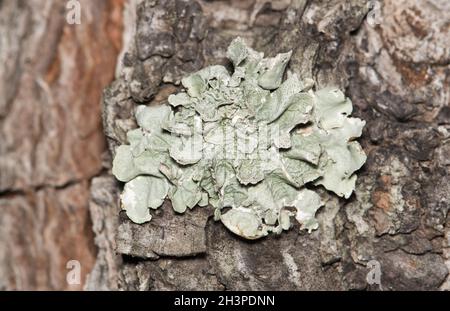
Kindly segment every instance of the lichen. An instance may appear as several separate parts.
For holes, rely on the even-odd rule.
[[[360,136],[365,122],[357,118],[349,117],[352,111],[352,104],[339,89],[332,87],[314,91],[312,79],[300,80],[296,74],[288,73],[284,82],[285,71],[291,56],[291,51],[269,58],[246,46],[242,38],[237,38],[229,46],[227,54],[235,69],[231,75],[224,66],[216,65],[207,67],[182,79],[184,91],[170,95],[166,104],[157,106],[138,106],[135,114],[139,128],[128,132],[127,136],[129,144],[118,147],[113,163],[113,173],[118,180],[126,183],[121,197],[122,207],[133,222],[143,223],[151,220],[150,209],[158,209],[167,197],[178,214],[197,206],[214,209],[214,218],[221,221],[229,230],[247,239],[258,239],[272,232],[279,233],[291,227],[291,218],[295,218],[305,230],[311,231],[319,227],[314,215],[323,204],[319,195],[314,190],[320,185],[341,197],[349,198],[355,188],[356,172],[367,159],[356,138]]]

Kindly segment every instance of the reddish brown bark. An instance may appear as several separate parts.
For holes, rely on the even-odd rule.
[[[66,281],[66,263],[70,260],[81,261],[82,284],[91,269],[96,255],[88,208],[90,179],[101,172],[105,142],[101,124],[101,96],[103,88],[113,79],[118,54],[121,49],[123,0],[99,1],[80,0],[82,12],[80,25],[69,25],[66,21],[66,1],[3,1],[0,7],[0,29],[5,42],[0,48],[0,89],[3,97],[0,101],[0,270],[0,289],[81,289],[83,285],[69,285]]]

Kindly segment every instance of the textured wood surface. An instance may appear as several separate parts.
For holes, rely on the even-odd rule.
[[[161,289],[255,289],[326,289],[414,290],[449,289],[450,247],[449,217],[450,99],[450,6],[447,0],[394,0],[376,1],[354,0],[305,0],[141,1],[82,1],[83,18],[92,18],[90,23],[70,27],[61,19],[58,1],[0,1],[0,26],[2,42],[0,52],[0,217],[0,287],[7,289],[72,289],[65,282],[67,259],[79,259],[83,268],[83,288],[90,289],[156,290]],[[288,69],[315,80],[318,87],[337,85],[353,100],[355,115],[367,121],[361,141],[369,160],[360,172],[355,195],[347,202],[323,193],[326,205],[319,213],[320,229],[309,234],[294,229],[281,235],[254,242],[243,241],[214,221],[207,209],[198,208],[182,216],[173,215],[168,202],[145,226],[134,225],[119,212],[118,197],[122,186],[109,173],[111,157],[117,145],[125,142],[125,131],[135,127],[133,111],[137,104],[159,104],[180,88],[179,81],[184,75],[210,64],[226,64],[225,51],[230,41],[237,35],[268,55],[294,50]],[[366,277],[370,260],[379,261],[381,269],[381,286],[367,284]],[[116,80],[104,91],[103,108],[100,104],[101,91],[113,76],[117,57]],[[105,144],[100,125],[100,109],[109,153],[103,153]]]
[[[147,226],[134,226],[123,216],[118,221],[117,235],[108,238],[119,243],[118,251],[123,255],[114,275],[119,274],[118,288],[125,289],[332,289],[448,289],[448,261],[449,143],[449,49],[446,43],[450,34],[447,1],[386,1],[370,6],[364,1],[323,0],[315,1],[145,1],[137,6],[136,35],[127,47],[121,75],[105,92],[104,111],[104,125],[111,153],[119,143],[125,143],[125,131],[134,127],[133,110],[137,104],[155,104],[163,102],[169,94],[179,89],[179,81],[185,75],[209,64],[226,63],[224,55],[228,44],[237,35],[244,37],[253,47],[270,55],[293,50],[289,69],[316,81],[318,87],[337,84],[353,100],[355,115],[368,121],[361,140],[369,160],[360,172],[356,194],[347,202],[325,194],[326,206],[319,211],[320,229],[311,234],[297,233],[295,229],[278,237],[271,237],[255,242],[244,241],[231,234],[219,223],[210,219],[195,230],[184,229],[184,239],[178,239],[179,232],[171,229],[173,220],[167,204]],[[375,259],[381,266],[381,286],[367,284],[368,263]],[[180,217],[182,222],[197,223],[199,209]],[[190,249],[203,250],[202,255],[186,254],[185,241],[197,243]],[[109,209],[118,208],[116,200]],[[206,234],[206,248],[202,238]],[[197,275],[194,280],[186,275]]]
[[[93,266],[97,254],[88,206],[90,195],[90,179],[102,172],[105,142],[100,119],[102,89],[112,81],[119,51],[122,45],[122,21],[123,1],[81,1],[81,25],[69,25],[66,21],[66,1],[53,1],[43,0],[25,1],[8,0],[0,2],[0,198],[0,289],[80,289],[84,284],[70,285],[66,283],[66,263],[70,260],[78,260],[81,264],[81,278],[83,282]]]

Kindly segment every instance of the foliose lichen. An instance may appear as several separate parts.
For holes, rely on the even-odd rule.
[[[352,111],[352,103],[340,90],[332,87],[313,91],[313,81],[309,79],[303,81],[295,74],[287,72],[287,78],[283,81],[291,52],[279,54],[270,59],[246,46],[242,38],[236,38],[229,46],[227,55],[235,70],[231,75],[223,65],[209,66],[183,79],[182,84],[186,91],[168,96],[168,104],[155,106],[138,106],[135,115],[139,128],[127,132],[128,144],[118,147],[113,163],[113,173],[118,180],[126,183],[121,197],[122,207],[133,222],[142,223],[152,220],[150,210],[159,208],[165,199],[169,198],[175,211],[180,214],[197,206],[214,209],[214,217],[236,234],[248,239],[258,239],[272,232],[279,233],[291,227],[291,217],[301,223],[301,228],[310,231],[317,228],[316,212],[323,204],[319,195],[312,189],[320,185],[341,197],[349,198],[355,187],[356,171],[364,164],[366,156],[356,138],[360,136],[365,122],[357,118],[349,117]]]

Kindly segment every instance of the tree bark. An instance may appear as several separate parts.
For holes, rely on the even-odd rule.
[[[0,1],[0,29],[7,29],[12,41],[0,54],[9,64],[0,71],[0,125],[2,137],[0,141],[0,249],[6,249],[8,255],[0,255],[0,288],[73,288],[64,283],[66,259],[81,260],[85,290],[342,290],[353,289],[382,290],[450,290],[449,170],[450,140],[450,94],[449,5],[447,0],[396,0],[374,1],[358,0],[196,0],[136,0],[103,2],[86,0],[82,5],[87,15],[103,16],[81,27],[60,26],[44,35],[31,26],[16,26],[26,22],[27,16],[13,19],[11,12],[21,12],[18,5],[29,6],[28,2]],[[316,81],[316,88],[337,85],[354,102],[353,114],[367,122],[360,141],[369,158],[359,173],[355,194],[347,201],[322,192],[326,204],[318,213],[320,228],[309,235],[293,227],[289,232],[252,242],[244,241],[213,220],[210,209],[197,207],[181,216],[174,213],[168,201],[155,214],[151,222],[144,225],[133,224],[120,211],[118,197],[123,187],[110,173],[112,155],[119,144],[126,143],[125,133],[136,126],[133,113],[137,104],[161,104],[171,94],[180,90],[181,77],[212,64],[228,64],[225,57],[227,46],[235,36],[241,36],[254,48],[270,56],[290,50],[294,53],[287,69]],[[103,92],[103,129],[109,153],[102,158],[102,136],[99,128],[100,108],[96,101],[102,88],[112,76],[112,70],[120,45],[123,41],[114,82]],[[366,281],[374,260],[380,265],[381,285]],[[59,45],[58,53],[48,60],[34,50],[42,44],[51,52]],[[97,61],[84,61],[77,70],[69,64],[77,59],[75,50]],[[52,122],[73,128],[53,137]],[[36,0],[32,12],[46,12],[50,6]],[[47,14],[44,25],[52,25],[53,15]],[[48,88],[55,94],[53,101],[49,99]],[[45,108],[54,102],[55,112]],[[48,154],[53,150],[61,151],[56,155]],[[17,123],[33,125],[21,128]]]
[[[95,227],[109,229],[96,231],[100,243],[98,259],[87,288],[159,290],[169,289],[272,290],[413,289],[418,290],[449,289],[448,272],[449,238],[447,217],[449,197],[449,72],[450,54],[445,42],[450,33],[448,22],[448,4],[444,1],[383,1],[368,7],[367,1],[324,0],[320,1],[150,1],[136,2],[136,15],[128,21],[137,28],[125,50],[120,77],[105,91],[103,118],[109,149],[113,155],[116,146],[126,142],[125,132],[135,126],[133,111],[136,104],[159,104],[180,88],[180,78],[209,64],[224,64],[227,45],[235,36],[241,36],[255,48],[269,55],[294,50],[289,69],[317,82],[318,88],[334,84],[345,90],[354,103],[354,114],[367,122],[361,141],[369,160],[360,172],[355,194],[346,202],[328,194],[326,206],[319,212],[320,228],[311,235],[294,230],[256,242],[243,241],[212,220],[211,211],[206,208],[197,208],[180,217],[171,212],[170,204],[165,204],[148,225],[135,225],[123,216],[118,218],[117,196],[122,188],[109,174],[98,178],[92,187],[93,199],[91,210]],[[375,259],[381,267],[381,285],[367,283],[368,263]]]
[[[123,1],[81,1],[81,25],[70,25],[66,20],[66,1],[32,0],[2,0],[0,4],[0,289],[45,290],[82,289],[87,275],[94,265],[97,253],[88,206],[90,195],[90,180],[102,172],[103,155],[106,146],[101,123],[101,90],[112,81],[118,54],[122,47],[122,21]],[[80,284],[68,284],[66,280],[67,262],[76,260],[81,264]]]

